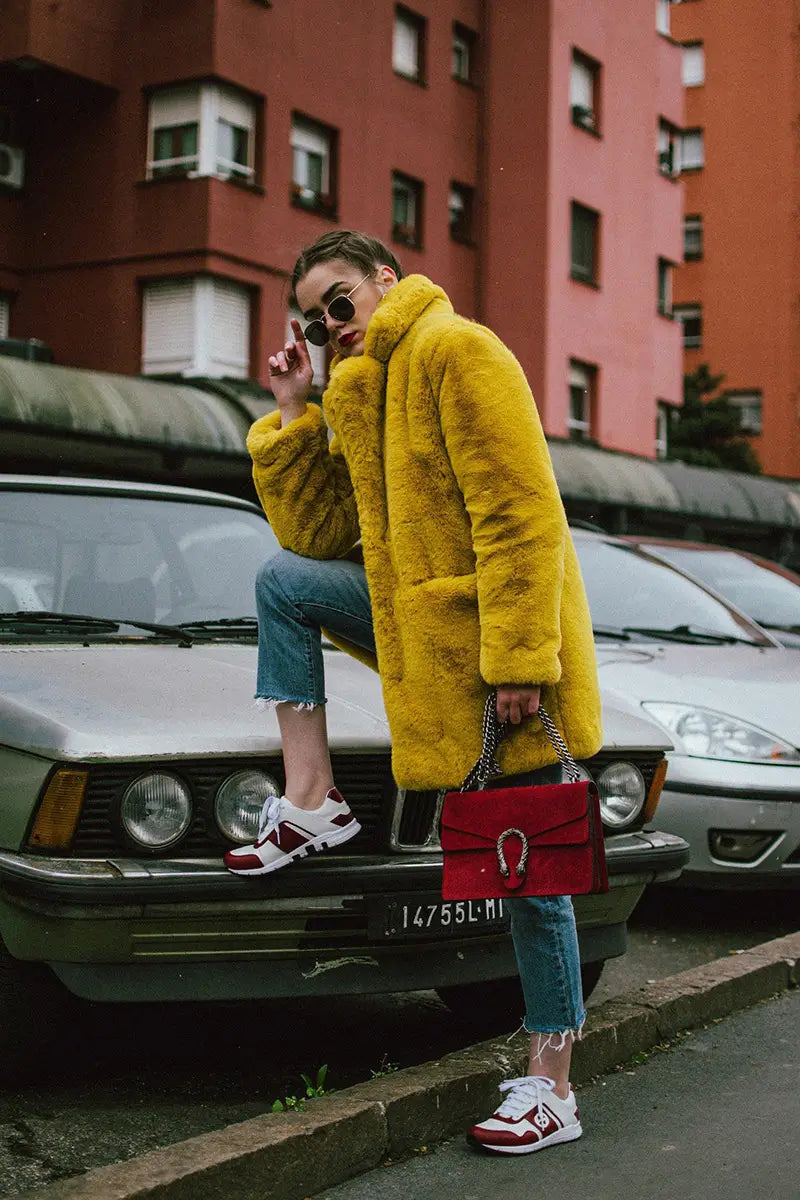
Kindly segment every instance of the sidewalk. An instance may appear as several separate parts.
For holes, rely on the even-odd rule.
[[[797,1031],[800,1026],[800,990],[795,990],[684,1037],[671,1049],[650,1056],[642,1065],[621,1070],[580,1090],[578,1097],[584,1131],[582,1140],[525,1156],[491,1156],[470,1150],[461,1138],[406,1162],[376,1170],[318,1195],[317,1200],[493,1200],[500,1196],[584,1196],[594,1200],[694,1200],[747,1200],[766,1195],[772,1200],[796,1200],[800,1195],[800,1074]]]
[[[304,1111],[264,1115],[25,1193],[21,1200],[220,1200],[235,1195],[240,1200],[305,1200],[348,1179],[369,1176],[371,1187],[394,1176],[380,1165],[458,1136],[450,1153],[464,1154],[460,1140],[464,1128],[496,1107],[499,1081],[523,1074],[528,1060],[528,1038],[519,1035],[483,1043],[313,1101]],[[593,1083],[585,1120],[592,1137],[532,1156],[538,1170],[553,1171],[572,1160],[583,1165],[582,1189],[593,1200],[620,1196],[618,1171],[626,1140],[641,1121],[643,1135],[651,1128],[658,1089],[626,1097],[624,1111],[610,1107],[606,1117],[590,1097],[597,1094],[595,1079],[675,1038],[683,1031],[713,1026],[714,1022],[783,992],[796,1022],[798,994],[792,990],[800,981],[800,933],[794,933],[653,983],[592,1009],[573,1055],[572,1079],[576,1086]],[[703,1072],[714,1061],[709,1048],[688,1096],[679,1093],[654,1142],[638,1149],[631,1163],[644,1179],[650,1169],[642,1154],[656,1156],[652,1185],[662,1172],[668,1174],[690,1144],[703,1146],[697,1165],[709,1175],[700,1191],[627,1192],[634,1200],[677,1196],[734,1199],[733,1193],[708,1191],[722,1165],[709,1138],[718,1136],[718,1117],[740,1123],[738,1104],[756,1102],[763,1086],[778,1092],[780,1103],[765,1103],[762,1110],[746,1112],[741,1143],[763,1155],[775,1145],[786,1162],[791,1154],[772,1137],[785,1134],[796,1157],[797,1130],[796,1065],[791,1089],[779,1086],[797,1060],[794,1029],[789,1043],[759,1067],[764,1029],[745,1042],[750,1056],[741,1080],[737,1072],[717,1080],[724,1105],[710,1103],[702,1092]],[[478,1200],[498,1193],[496,1171],[482,1193],[438,1182],[430,1195],[440,1200]],[[608,1157],[605,1194],[587,1184],[596,1137],[606,1140]],[[470,1158],[462,1158],[467,1188],[498,1160]],[[793,1190],[772,1189],[771,1200],[798,1200],[800,1186],[795,1164]],[[766,1073],[773,1066],[779,1078],[756,1079],[756,1069]],[[620,1076],[611,1076],[603,1090],[618,1088]],[[404,1170],[424,1169],[427,1158],[409,1164]],[[378,1193],[357,1190],[346,1194],[371,1198]]]

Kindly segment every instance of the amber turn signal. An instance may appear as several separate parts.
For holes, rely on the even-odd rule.
[[[51,777],[40,803],[28,841],[30,848],[65,851],[69,849],[79,819],[88,777],[88,771],[61,768]]]
[[[654,814],[660,798],[667,771],[668,764],[666,759],[662,759],[657,766],[648,793],[643,811],[643,817],[645,822],[651,820]]]

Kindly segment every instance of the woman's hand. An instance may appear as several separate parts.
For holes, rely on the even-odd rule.
[[[541,687],[537,685],[524,686],[520,685],[502,685],[497,688],[497,701],[496,705],[498,718],[501,722],[509,720],[515,725],[520,724],[524,716],[535,715],[540,704]]]
[[[295,341],[288,341],[286,346],[268,359],[269,371],[269,383],[281,414],[283,425],[303,415],[313,379],[313,371],[305,339],[299,322],[292,318],[291,326]]]

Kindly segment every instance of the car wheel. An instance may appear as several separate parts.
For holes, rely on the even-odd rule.
[[[515,1028],[520,1024],[525,1007],[520,980],[516,977],[497,980],[447,986],[436,989],[438,996],[456,1016],[470,1024],[505,1029]],[[581,964],[581,972],[584,1000],[588,999],[598,983],[604,966],[604,960]]]
[[[49,969],[41,964],[23,962],[12,957],[0,940],[0,1079],[5,1080],[24,1073],[42,1059],[61,1029],[61,1019],[66,1015],[68,995]]]

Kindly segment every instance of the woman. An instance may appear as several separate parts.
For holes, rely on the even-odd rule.
[[[380,671],[398,784],[415,790],[459,786],[480,754],[482,714],[488,687],[496,687],[498,717],[514,726],[498,751],[503,783],[560,781],[560,770],[535,714],[541,698],[575,757],[591,756],[603,742],[590,618],[577,562],[533,399],[518,362],[490,331],[455,314],[444,292],[421,274],[404,278],[398,261],[381,243],[356,232],[328,233],[300,254],[292,278],[293,298],[309,325],[292,324],[294,339],[268,360],[278,411],[255,422],[248,441],[257,492],[284,551],[268,561],[258,578],[259,633],[258,698],[276,705],[286,772],[286,795],[265,806],[256,844],[228,852],[225,865],[239,874],[268,873],[315,849],[341,844],[359,831],[358,823],[334,785],[326,733],[321,626],[333,640]],[[507,1096],[492,1117],[470,1130],[470,1141],[495,1152],[524,1153],[581,1136],[581,1128],[568,1074],[572,1043],[584,1020],[575,922],[568,896],[511,900],[512,931],[526,1002],[525,1028],[531,1033],[530,1075],[501,1085]],[[323,404],[333,441],[319,406],[307,404],[313,376],[305,339],[321,345],[330,338],[337,352]],[[347,557],[361,539],[364,567]]]

